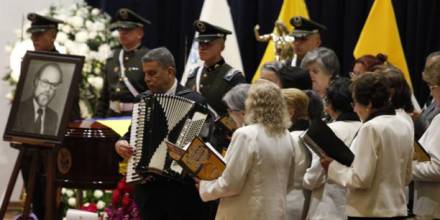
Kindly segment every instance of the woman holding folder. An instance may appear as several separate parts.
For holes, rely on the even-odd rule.
[[[307,170],[304,176],[303,183],[303,187],[312,191],[309,211],[306,219],[311,220],[323,220],[327,219],[338,220],[346,220],[345,209],[346,200],[345,196],[346,192],[345,188],[325,179],[325,172],[321,166],[318,155],[313,154],[312,165]],[[336,135],[340,139],[349,147],[361,125],[358,116],[353,111],[351,94],[349,88],[351,81],[346,78],[338,78],[332,82],[327,90],[327,94],[324,100],[326,111],[334,122],[327,124]]]
[[[395,115],[395,111],[390,106],[390,91],[387,79],[380,73],[365,73],[354,80],[352,84],[352,93],[354,109],[363,123],[356,137],[350,147],[355,157],[350,167],[346,166],[328,157],[321,158],[321,164],[324,169],[328,170],[327,175],[330,180],[348,189],[346,197],[347,201],[345,212],[349,219],[361,219],[367,217],[371,219],[403,219],[407,214],[407,210],[405,194],[405,186],[409,184],[411,177],[413,149],[413,135],[407,122]]]
[[[199,192],[203,202],[221,198],[217,212],[216,219],[263,220],[269,219],[274,220],[284,220],[286,213],[286,194],[293,185],[294,165],[294,151],[291,138],[288,129],[290,122],[286,105],[282,97],[279,87],[273,83],[266,80],[259,80],[250,88],[245,105],[245,120],[247,125],[236,130],[233,135],[225,157],[226,163],[226,168],[218,179],[211,181],[199,181]]]
[[[418,219],[440,219],[440,113],[433,120],[423,135],[419,140],[420,145],[426,150],[430,157],[430,161],[414,162],[413,172],[413,176],[415,184],[414,207],[414,213],[417,215]],[[423,78],[429,86],[433,98],[438,106],[440,106],[440,59],[437,59],[434,63],[427,67],[423,73]]]

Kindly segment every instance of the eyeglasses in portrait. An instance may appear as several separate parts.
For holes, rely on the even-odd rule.
[[[84,57],[80,56],[65,55],[53,53],[36,52],[28,51],[24,57],[22,63],[21,73],[5,132],[4,139],[10,141],[33,144],[44,145],[58,144],[62,142],[65,130],[73,104],[73,98],[78,92],[80,74],[84,61]]]

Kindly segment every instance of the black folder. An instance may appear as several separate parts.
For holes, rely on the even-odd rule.
[[[301,141],[309,148],[316,153],[319,157],[326,155],[334,159],[340,163],[346,166],[351,166],[354,159],[354,155],[349,148],[345,144],[342,140],[339,139],[326,123],[319,119],[315,119],[317,120],[313,120],[308,130],[300,136]]]

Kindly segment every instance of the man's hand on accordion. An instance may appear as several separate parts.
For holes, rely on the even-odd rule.
[[[126,140],[118,140],[115,144],[115,149],[118,154],[125,159],[127,159],[131,157],[133,153],[133,148],[130,146],[128,141]]]

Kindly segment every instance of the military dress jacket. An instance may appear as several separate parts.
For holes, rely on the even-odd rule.
[[[103,117],[118,116],[118,113],[111,110],[109,105],[110,101],[117,101],[125,103],[132,103],[136,102],[136,99],[127,87],[121,77],[121,70],[119,60],[119,56],[121,49],[116,49],[111,57],[107,59],[106,63],[102,72],[104,80],[103,88],[101,92],[96,111],[95,117]],[[142,68],[142,58],[148,51],[148,49],[143,47],[138,47],[137,49],[128,52],[124,52],[123,60],[125,68],[125,72],[126,76],[135,89],[137,90],[139,94],[147,90],[147,86],[144,80],[144,74]]]
[[[246,80],[243,74],[238,70],[234,69],[222,59],[216,64],[210,67],[203,67],[200,79],[200,94],[207,99],[208,104],[215,110],[217,114],[222,115],[227,114],[227,108],[222,99],[225,93],[227,92],[236,85],[242,83],[246,83]],[[185,86],[197,92],[197,87],[196,83],[197,79],[197,74],[200,67],[198,67],[188,76],[188,80]]]

